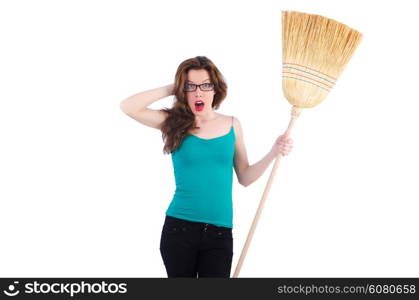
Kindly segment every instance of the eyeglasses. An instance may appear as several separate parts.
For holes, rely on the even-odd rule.
[[[214,84],[212,83],[204,83],[199,85],[188,83],[187,82],[184,86],[184,91],[188,92],[193,91],[195,91],[198,86],[199,86],[200,90],[203,91],[209,91],[213,90],[214,86]]]

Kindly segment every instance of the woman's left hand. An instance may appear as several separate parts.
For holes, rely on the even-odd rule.
[[[283,135],[282,135],[277,138],[277,139],[271,150],[275,157],[279,155],[279,153],[284,156],[289,154],[293,146],[293,141],[291,138],[285,139]]]

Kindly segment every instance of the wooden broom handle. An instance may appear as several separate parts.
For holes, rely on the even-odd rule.
[[[233,276],[233,278],[239,277],[238,276],[241,268],[249,247],[255,231],[258,222],[271,186],[282,157],[281,153],[279,153],[275,160],[275,162],[273,167],[269,178],[254,218],[245,243]],[[293,105],[291,113],[291,119],[289,123],[288,127],[284,135],[285,139],[289,137],[295,121],[301,113],[302,109]]]

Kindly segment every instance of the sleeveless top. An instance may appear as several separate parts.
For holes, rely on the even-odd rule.
[[[194,135],[188,134],[177,149],[171,154],[173,165],[176,187],[175,193],[165,215],[190,221],[200,222],[232,228],[233,211],[232,196],[233,167],[235,136],[234,129],[232,123],[229,133],[221,136],[210,139],[204,139]]]

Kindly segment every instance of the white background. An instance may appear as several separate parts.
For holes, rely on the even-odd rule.
[[[282,160],[240,275],[244,277],[302,277],[419,276],[418,209],[418,101],[417,88],[419,48],[417,42],[419,23],[413,1],[211,1],[2,1],[0,5],[0,177],[0,276],[18,276],[167,277],[159,249],[160,235],[165,213],[175,189],[171,156],[162,154],[163,142],[159,131],[145,126],[124,115],[119,102],[135,93],[173,83],[176,68],[183,60],[203,54],[215,63],[227,79],[228,95],[218,112],[236,117],[241,121],[250,164],[256,163],[269,151],[277,136],[284,132],[289,122],[291,106],[282,95],[281,10],[294,10],[328,16],[364,33],[363,41],[327,99],[315,108],[304,110],[293,129],[294,150]],[[233,273],[271,169],[272,163],[263,176],[247,188],[240,185],[234,172],[234,244]],[[152,103],[151,108],[171,107],[171,97]]]

